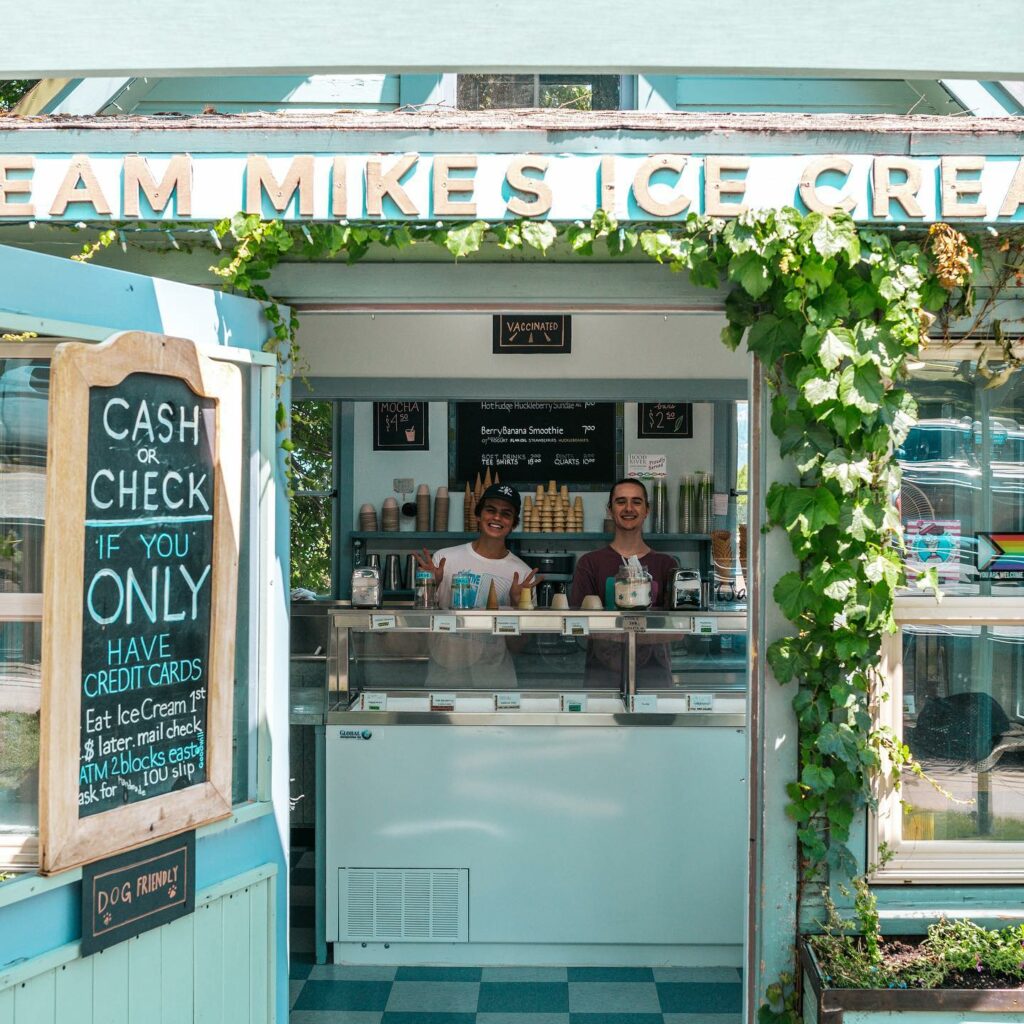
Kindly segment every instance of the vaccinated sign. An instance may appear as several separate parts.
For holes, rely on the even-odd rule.
[[[132,332],[98,346],[62,345],[54,355],[51,383],[43,675],[43,795],[41,819],[44,870],[58,870],[195,826],[231,810],[231,722],[240,463],[240,377],[236,366],[206,358],[190,341]]]

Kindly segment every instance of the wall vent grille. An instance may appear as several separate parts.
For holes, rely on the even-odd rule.
[[[367,941],[468,942],[468,869],[341,868],[339,872],[339,918],[344,939]]]

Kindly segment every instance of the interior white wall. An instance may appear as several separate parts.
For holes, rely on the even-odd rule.
[[[384,498],[395,496],[393,481],[395,477],[412,477],[417,485],[425,483],[430,487],[432,508],[437,486],[448,483],[448,402],[429,402],[429,451],[375,452],[373,448],[372,401],[355,403],[353,431],[354,464],[352,497],[353,513],[356,522],[361,504],[372,503],[379,514]],[[678,477],[701,470],[710,471],[713,457],[713,406],[709,403],[694,404],[693,414],[693,437],[655,440],[637,438],[637,403],[624,403],[624,461],[633,453],[665,454],[668,458],[669,504],[668,533],[676,530]],[[578,493],[583,497],[585,531],[598,531],[602,528],[607,496],[604,492],[571,492],[573,498]],[[463,495],[455,492],[451,495],[449,530],[463,530]]]
[[[311,377],[412,377],[435,378],[499,377],[520,380],[534,378],[599,379],[619,376],[631,380],[678,378],[748,378],[748,357],[741,352],[731,352],[719,341],[724,318],[721,314],[572,314],[572,352],[567,355],[494,355],[492,351],[492,321],[490,313],[304,313],[298,337]]]

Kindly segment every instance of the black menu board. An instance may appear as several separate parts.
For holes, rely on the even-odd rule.
[[[373,451],[398,450],[429,450],[428,413],[428,402],[373,402]]]
[[[215,401],[197,396],[183,380],[157,374],[131,373],[116,387],[92,387],[89,392],[83,614],[78,806],[80,818],[203,783],[207,780],[208,682],[212,582]]]
[[[692,403],[639,403],[638,410],[637,437],[641,439],[648,438],[693,438]]]
[[[454,403],[453,422],[454,442],[449,449],[450,488],[460,490],[489,468],[504,481],[519,486],[535,486],[553,479],[579,490],[602,490],[622,475],[622,447],[621,408],[612,402],[498,400]]]

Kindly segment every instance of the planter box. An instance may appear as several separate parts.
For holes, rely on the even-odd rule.
[[[961,989],[851,989],[829,988],[824,981],[813,951],[803,940],[799,949],[803,976],[803,1019],[806,1024],[878,1024],[904,1021],[909,1024],[1024,1024],[1024,989],[965,990]]]

